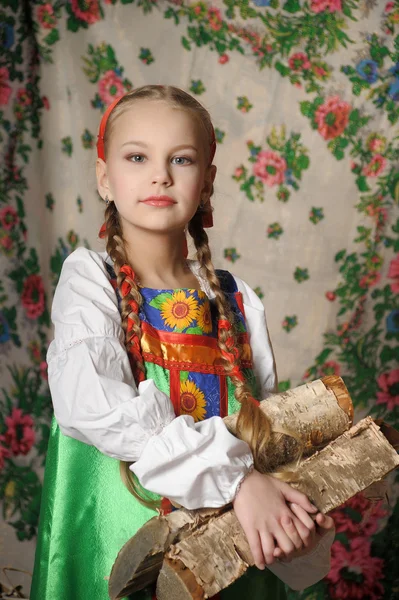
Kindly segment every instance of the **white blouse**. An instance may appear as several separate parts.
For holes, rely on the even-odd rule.
[[[170,398],[156,387],[154,380],[148,379],[136,386],[125,347],[117,298],[104,263],[113,264],[106,252],[99,253],[80,246],[64,262],[52,304],[52,319],[55,328],[54,336],[47,353],[49,384],[56,418],[61,430],[64,434],[96,447],[104,454],[125,461],[134,462],[131,468],[145,488],[164,496],[189,509],[204,507],[218,507],[233,501],[238,485],[254,463],[248,445],[229,433],[221,418],[215,417],[196,423],[189,415],[175,416]],[[263,398],[275,390],[276,382],[274,358],[268,334],[264,307],[255,292],[242,280],[235,277],[238,288],[242,293],[247,327],[253,358],[254,370]],[[199,274],[199,263],[189,260],[190,267],[211,301],[214,297],[206,282]],[[328,572],[328,552],[323,551],[324,565],[327,569],[316,581]],[[302,557],[286,564],[291,565],[304,561]],[[284,564],[283,570],[293,571]]]

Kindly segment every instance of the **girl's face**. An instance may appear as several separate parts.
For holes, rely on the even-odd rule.
[[[106,163],[100,159],[97,160],[97,178],[100,195],[114,201],[120,216],[124,233],[137,227],[162,233],[183,229],[196,212],[202,197],[209,198],[211,185],[216,173],[216,167],[206,168],[205,144],[208,143],[196,119],[183,109],[172,108],[166,102],[139,99],[113,122]]]

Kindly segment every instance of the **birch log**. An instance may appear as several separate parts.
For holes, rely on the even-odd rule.
[[[265,412],[272,424],[273,433],[263,461],[264,471],[272,472],[282,465],[296,458],[299,450],[306,456],[324,446],[347,430],[351,426],[353,419],[353,405],[348,391],[342,379],[336,376],[328,376],[285,392],[273,394],[260,403],[261,410]],[[111,598],[121,598],[130,593],[142,589],[152,581],[155,581],[162,563],[163,554],[173,542],[197,528],[201,522],[206,522],[219,511],[182,511],[180,518],[175,516],[175,512],[165,520],[153,519],[145,525],[127,542],[118,555],[110,575],[109,590]],[[236,435],[237,414],[223,418],[227,428]],[[284,431],[293,435],[280,433]]]
[[[267,453],[262,461],[264,471],[271,472],[296,458],[299,450],[306,456],[324,446],[347,430],[351,426],[353,419],[353,405],[348,391],[342,379],[336,376],[329,376],[305,384],[288,391],[272,395],[260,403],[260,407],[270,420],[274,431],[267,449]],[[142,589],[152,581],[155,581],[162,564],[163,555],[172,543],[185,536],[219,512],[217,511],[182,511],[178,518],[175,512],[165,520],[151,519],[121,550],[112,569],[109,584],[110,598],[121,598],[129,593]],[[227,427],[233,434],[237,433],[237,414],[223,418]]]
[[[172,543],[180,541],[200,527],[229,509],[228,506],[221,509],[202,509],[195,511],[190,511],[183,509],[177,510],[166,516],[155,517],[149,520],[122,548],[118,554],[109,579],[109,595],[111,599],[123,598],[150,585],[155,582],[162,565],[165,553]]]
[[[339,436],[353,424],[353,405],[348,391],[342,379],[337,376],[327,376],[319,380],[307,383],[288,391],[271,395],[260,403],[260,408],[267,416],[271,422],[273,431],[270,443],[262,460],[263,470],[267,472],[271,472],[294,459],[300,450],[305,457],[311,454]],[[231,433],[236,434],[238,413],[224,417],[224,422]]]
[[[227,587],[244,574],[248,567],[254,563],[247,540],[233,510],[216,517],[176,544],[172,545],[167,553],[157,581],[157,600],[202,600],[212,596]],[[319,510],[326,513],[339,506],[357,493],[362,491],[399,466],[399,456],[371,418],[367,417],[331,443],[326,447],[301,463],[298,469],[299,481],[294,486],[306,494]]]

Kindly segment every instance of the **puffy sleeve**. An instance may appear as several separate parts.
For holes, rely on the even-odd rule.
[[[254,369],[261,395],[261,399],[265,399],[268,395],[277,391],[277,377],[275,361],[267,326],[265,310],[261,300],[248,284],[239,278],[235,277],[238,289],[242,295],[245,313],[246,322],[252,353]]]
[[[52,305],[52,320],[54,324],[54,336],[47,353],[49,384],[56,418],[61,430],[64,434],[96,447],[103,453],[114,458],[134,463],[131,468],[145,487],[188,508],[221,506],[231,501],[239,483],[252,466],[253,460],[248,445],[231,435],[219,416],[196,424],[190,416],[176,417],[169,397],[157,388],[153,380],[149,379],[136,386],[125,347],[123,330],[115,292],[110,282],[103,259],[98,253],[79,247],[64,262]]]

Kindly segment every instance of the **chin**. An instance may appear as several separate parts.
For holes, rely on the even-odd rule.
[[[187,223],[186,221],[178,222],[164,219],[152,218],[153,219],[143,220],[139,222],[130,222],[130,225],[137,229],[151,233],[155,233],[164,234],[176,232],[176,230],[180,231],[184,229]]]

